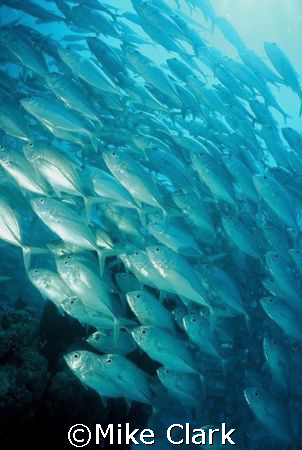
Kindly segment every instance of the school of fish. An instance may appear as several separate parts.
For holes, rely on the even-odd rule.
[[[103,400],[122,397],[130,407],[133,400],[149,405],[152,420],[171,414],[189,418],[200,427],[222,421],[235,428],[242,449],[297,449],[302,431],[302,224],[302,134],[285,123],[289,116],[278,103],[276,87],[292,90],[302,100],[302,91],[297,72],[281,47],[274,42],[264,42],[265,59],[248,48],[229,20],[216,14],[210,0],[177,0],[174,6],[164,0],[131,0],[133,11],[123,9],[122,0],[107,4],[97,0],[48,0],[49,9],[35,1],[2,0],[1,4],[20,13],[20,18],[0,26],[0,235],[2,246],[17,246],[29,280],[44,298],[53,302],[61,314],[69,315],[88,328],[87,342],[64,356],[66,363],[83,384],[97,391]],[[60,41],[22,22],[24,12],[36,19],[36,24],[61,23],[70,31]],[[208,44],[211,33],[221,33],[238,54],[234,59]],[[165,63],[159,65],[144,53],[148,45],[167,53]],[[2,273],[1,283],[13,283],[16,273]],[[200,13],[204,20],[194,18]]]

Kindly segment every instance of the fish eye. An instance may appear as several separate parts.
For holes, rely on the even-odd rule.
[[[39,199],[39,200],[42,205],[44,203],[44,199],[42,198]]]
[[[107,358],[107,364],[112,365],[113,363],[113,359],[111,358]]]
[[[160,250],[160,248],[158,246],[155,250],[157,251],[155,252],[159,252]]]
[[[80,355],[78,354],[80,353],[76,353],[73,355],[73,359],[78,359]]]
[[[29,147],[33,147],[33,143],[31,141],[29,144]]]
[[[142,335],[146,335],[146,331],[144,328],[141,332]]]
[[[194,316],[191,321],[194,323],[196,322],[196,318]]]
[[[2,144],[0,147],[0,150],[4,150],[4,146]]]
[[[274,341],[272,341],[272,345],[275,346],[277,345],[277,343],[274,339]]]
[[[272,298],[269,298],[268,302],[269,300],[269,303],[273,303],[273,302]]]
[[[255,393],[256,398],[257,397],[258,397],[259,394],[257,390]]]
[[[158,224],[158,222],[154,222],[154,225],[157,226]]]
[[[167,374],[171,373],[170,372],[169,369],[166,369],[165,372]]]
[[[116,152],[112,152],[112,156],[116,156]]]
[[[38,269],[36,269],[33,271],[37,274],[39,272]]]
[[[69,301],[71,302],[70,303],[71,305],[75,303],[75,300],[73,299]]]
[[[275,253],[274,258],[278,258],[279,256],[280,255],[276,254]]]
[[[263,179],[265,179],[266,181],[267,177],[266,174],[265,176],[264,174]]]
[[[136,296],[137,299],[140,299],[141,297],[140,293],[139,295],[138,293]]]
[[[138,250],[137,252],[136,250],[135,255],[138,256],[139,254]]]

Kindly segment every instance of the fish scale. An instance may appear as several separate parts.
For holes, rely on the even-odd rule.
[[[111,420],[117,407],[121,422],[128,419],[122,403],[142,402],[149,426],[161,438],[167,423],[190,423],[193,428],[215,426],[222,422],[236,429],[234,440],[242,450],[299,448],[302,418],[300,399],[302,320],[301,193],[301,132],[294,100],[302,97],[297,61],[289,59],[285,38],[292,39],[290,31],[276,44],[269,41],[262,44],[267,60],[255,48],[255,39],[247,41],[236,27],[231,10],[227,14],[211,0],[136,0],[104,3],[100,0],[48,0],[44,2],[4,0],[0,28],[0,236],[1,240],[0,277],[4,310],[13,308],[16,290],[31,305],[30,288],[40,292],[40,308],[44,307],[43,298],[51,300],[65,322],[64,314],[85,326],[88,332],[83,343],[67,325],[64,334],[70,346],[64,361],[80,382],[102,396],[104,407],[100,416]],[[288,21],[290,7],[279,22],[293,32],[295,24]],[[9,352],[1,362],[1,370],[13,365]],[[136,403],[131,411],[132,424],[142,411]],[[252,15],[246,14],[245,32],[252,31]],[[59,332],[54,314],[52,336]],[[266,39],[273,39],[267,20]],[[5,14],[13,10],[15,21]],[[271,20],[278,20],[277,7]],[[54,363],[60,367],[61,354]]]

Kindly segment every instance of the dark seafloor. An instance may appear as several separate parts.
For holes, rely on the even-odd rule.
[[[108,0],[1,0],[0,5],[0,425],[0,442],[4,449],[17,445],[61,450],[72,447],[67,438],[69,427],[78,423],[93,427],[130,423],[130,428],[152,428],[156,435],[154,448],[163,450],[175,447],[166,440],[166,430],[172,423],[191,423],[193,428],[219,428],[224,421],[228,429],[236,428],[232,438],[241,450],[302,449],[302,163],[300,57],[294,61],[280,42],[264,41],[262,55],[251,49],[227,16],[219,16],[220,0]],[[302,16],[302,3],[284,0],[284,27],[295,26],[286,23],[286,8],[296,7],[298,22]],[[92,440],[86,448],[113,448],[105,438],[97,447]],[[207,448],[225,448],[218,440]],[[295,39],[299,48],[302,35]],[[117,448],[128,448],[123,441]]]

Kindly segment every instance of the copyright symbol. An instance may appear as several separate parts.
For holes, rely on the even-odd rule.
[[[81,424],[76,424],[71,427],[68,432],[68,439],[71,445],[75,446],[76,447],[84,447],[88,445],[91,439],[91,432],[89,428],[85,425]],[[84,432],[84,436],[83,438],[83,434]]]

